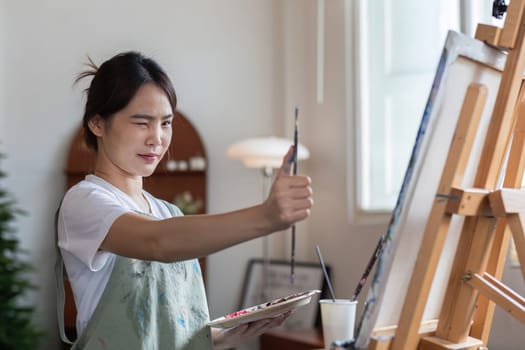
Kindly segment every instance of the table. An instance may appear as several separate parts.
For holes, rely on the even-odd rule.
[[[282,328],[269,331],[260,337],[260,350],[297,350],[318,349],[322,349],[324,345],[323,342],[322,333],[321,329],[315,328],[290,330],[283,328]]]

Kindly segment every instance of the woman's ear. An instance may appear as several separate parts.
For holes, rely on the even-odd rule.
[[[102,136],[103,132],[103,127],[104,121],[100,115],[96,115],[89,120],[88,123],[89,128],[94,135],[98,137]]]

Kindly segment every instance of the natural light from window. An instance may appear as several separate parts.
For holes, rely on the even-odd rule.
[[[354,46],[359,52],[353,56],[356,61],[354,88],[358,91],[354,109],[357,116],[355,134],[351,136],[357,140],[355,185],[357,198],[357,210],[362,213],[386,213],[391,211],[395,204],[412,149],[439,58],[449,30],[461,31],[472,36],[476,25],[483,18],[490,20],[491,3],[486,2],[486,8],[474,1],[440,0],[425,1],[415,0],[394,1],[390,0],[359,1],[353,8],[359,18],[351,30],[355,31],[358,43]]]

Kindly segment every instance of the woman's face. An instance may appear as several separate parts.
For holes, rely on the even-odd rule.
[[[167,150],[171,141],[173,112],[168,98],[164,91],[152,83],[147,83],[140,88],[126,107],[116,113],[108,121],[97,117],[89,126],[98,138],[97,171],[112,175],[120,174],[129,177],[142,177],[151,175]]]

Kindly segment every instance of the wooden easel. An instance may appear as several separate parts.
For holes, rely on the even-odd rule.
[[[525,0],[512,0],[508,7],[504,28],[499,28],[480,24],[477,29],[476,38],[507,51],[507,57],[493,111],[474,181],[473,189],[461,189],[460,186],[487,94],[487,88],[480,84],[471,84],[467,90],[452,143],[426,227],[399,321],[399,325],[384,329],[374,330],[374,336],[370,339],[369,350],[433,350],[456,349],[473,350],[484,349],[487,343],[496,304],[509,312],[520,321],[525,323],[525,299],[500,282],[511,232],[515,241],[524,279],[525,272],[525,191],[519,190],[525,169],[525,88],[523,73],[525,69]],[[435,321],[422,323],[423,315],[451,219],[452,215],[464,215],[463,226],[439,319]],[[505,168],[502,190],[496,190],[501,172]]]

